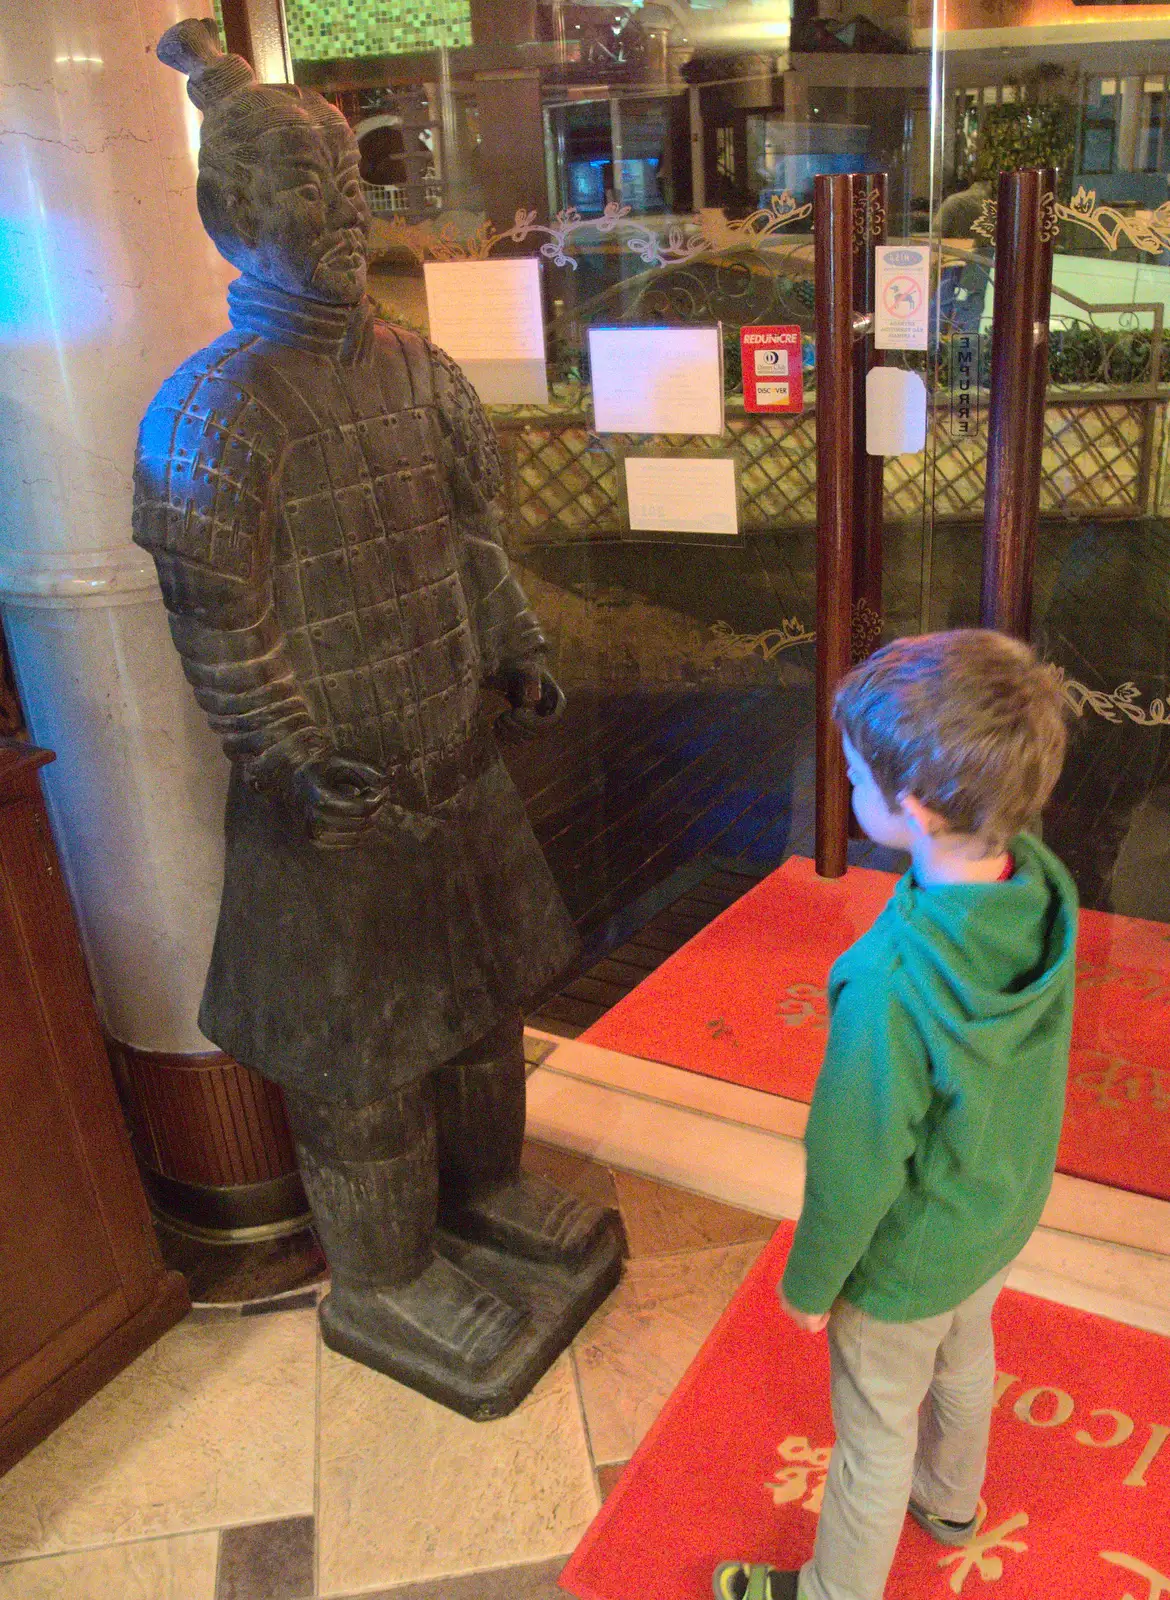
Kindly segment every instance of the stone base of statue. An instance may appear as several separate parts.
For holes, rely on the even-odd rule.
[[[328,1347],[389,1376],[475,1421],[504,1417],[518,1406],[617,1284],[621,1274],[623,1236],[617,1212],[611,1212],[588,1254],[574,1267],[528,1260],[485,1243],[466,1240],[441,1230],[435,1240],[440,1259],[453,1265],[516,1312],[510,1336],[487,1365],[477,1365],[465,1349],[427,1347],[404,1320],[399,1328],[385,1324],[375,1331],[366,1305],[348,1303],[339,1291],[329,1294],[320,1305],[322,1335]]]

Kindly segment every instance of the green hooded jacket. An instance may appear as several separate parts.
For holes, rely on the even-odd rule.
[[[782,1283],[794,1307],[814,1315],[828,1310],[839,1295],[883,1322],[912,1321],[951,1310],[1012,1261],[1034,1230],[1051,1187],[1064,1107],[1073,1012],[1077,902],[1073,880],[1055,856],[1034,838],[1021,834],[1010,844],[1016,870],[1006,882],[920,887],[908,872],[872,928],[837,960],[829,977],[830,1033],[806,1131],[807,1171],[803,1209]]]

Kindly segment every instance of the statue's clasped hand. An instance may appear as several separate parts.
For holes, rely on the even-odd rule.
[[[419,839],[426,839],[441,826],[439,819],[403,807],[390,799],[387,775],[369,764],[343,755],[330,755],[309,761],[292,773],[288,786],[293,804],[303,818],[309,837],[319,849],[342,850],[352,848],[377,818],[379,823],[399,827]]]
[[[344,849],[352,846],[385,805],[387,793],[387,777],[370,764],[339,755],[330,755],[308,761],[291,773],[288,785],[290,799],[303,819],[310,838],[321,849]]]
[[[524,663],[506,670],[501,676],[501,689],[510,703],[510,709],[501,713],[496,722],[497,731],[502,737],[516,739],[533,739],[554,726],[563,713],[566,701],[564,694],[552,676],[537,663]]]

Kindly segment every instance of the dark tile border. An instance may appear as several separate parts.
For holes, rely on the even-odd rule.
[[[567,1554],[561,1557],[536,1563],[516,1565],[452,1577],[440,1577],[352,1597],[338,1597],[338,1600],[566,1600],[565,1593],[557,1587],[557,1579],[568,1558]]]
[[[314,1562],[315,1540],[315,1522],[313,1516],[288,1518],[224,1529],[220,1536],[215,1600],[311,1600],[315,1592]]]

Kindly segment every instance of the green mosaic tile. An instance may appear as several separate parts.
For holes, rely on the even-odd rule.
[[[293,60],[315,60],[409,53],[442,47],[455,48],[471,46],[470,0],[286,0],[285,17]]]

